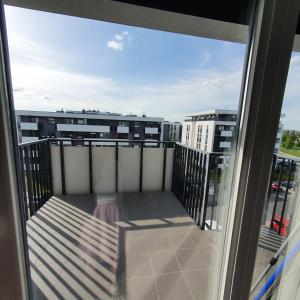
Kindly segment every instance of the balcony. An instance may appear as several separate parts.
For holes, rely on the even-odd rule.
[[[220,136],[225,137],[232,137],[232,131],[223,131],[225,130],[221,131],[221,132]]]
[[[149,127],[145,127],[145,134],[159,134],[158,129],[156,126],[155,128]]]
[[[117,133],[121,133],[128,134],[129,132],[129,127],[127,126],[118,126],[117,129]]]
[[[87,125],[69,124],[57,124],[57,131],[72,132],[90,132],[109,133],[110,131],[110,126],[105,126],[91,125]]]
[[[122,145],[120,140],[102,140],[107,146],[99,146],[96,140],[86,140],[79,146],[66,145],[64,139],[47,139],[19,146],[23,193],[24,215],[27,221],[27,228],[30,264],[34,298],[97,299],[198,299],[200,295],[208,299],[218,272],[216,267],[221,253],[220,248],[222,230],[225,226],[219,217],[222,210],[226,209],[226,205],[218,199],[218,193],[223,187],[217,179],[220,159],[230,161],[230,155],[204,152],[172,142],[157,142],[157,147],[146,146],[146,141],[129,141],[127,146]],[[270,247],[270,242],[261,241],[255,279],[276,250]]]
[[[20,125],[20,129],[23,130],[38,130],[38,125],[37,123],[25,122],[21,122]]]

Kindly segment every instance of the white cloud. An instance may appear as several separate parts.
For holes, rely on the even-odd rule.
[[[121,34],[124,35],[128,35],[129,34],[128,31],[122,31]]]
[[[108,48],[112,48],[113,50],[122,51],[123,49],[123,43],[114,41],[115,40],[112,40],[107,42],[107,46]]]
[[[116,40],[123,40],[123,36],[122,36],[118,34],[116,34],[115,37]]]

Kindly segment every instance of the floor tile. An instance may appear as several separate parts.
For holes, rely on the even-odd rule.
[[[123,274],[122,278],[123,280],[140,277],[147,276],[151,276],[153,275],[150,263],[150,259],[148,254],[128,254],[130,255],[126,255],[125,262],[125,270],[123,270]]]
[[[145,277],[147,278],[143,278],[128,280],[125,283],[125,299],[128,300],[154,300],[158,299],[157,291],[156,289],[154,277]]]
[[[213,242],[210,235],[210,231],[204,231],[199,229],[197,230],[193,230],[195,231],[191,232],[190,237],[193,241],[197,247],[208,246],[213,244]]]
[[[147,237],[148,248],[150,252],[160,251],[165,250],[171,250],[171,247],[168,238],[166,234],[158,234],[156,235],[152,235]]]
[[[196,248],[191,248],[193,249],[182,249],[175,251],[175,253],[178,259],[180,266],[182,270],[189,270],[203,268],[207,268],[208,266],[207,262],[206,262],[204,257],[201,254]]]
[[[186,300],[193,299],[192,295],[187,285],[184,277],[182,273],[172,273],[174,274],[170,274],[157,276],[155,278],[157,285],[158,290],[159,298],[164,300],[168,299],[173,300]]]
[[[190,237],[189,233],[172,233],[174,234],[169,234],[168,237],[172,249],[178,249],[193,248],[196,246]]]
[[[188,287],[189,287],[192,292],[194,299],[203,300],[207,300],[212,299],[211,297],[214,290],[216,290],[214,287],[215,282],[213,282],[213,279],[210,274],[209,269],[203,269],[199,270],[196,270],[183,272],[186,279]]]
[[[179,272],[180,268],[176,257],[173,252],[174,251],[168,250],[166,251],[160,251],[151,253],[150,256],[153,269],[155,275],[165,274],[168,273]]]
[[[209,268],[210,267],[216,267],[218,263],[218,254],[214,247],[212,246],[206,246],[204,247],[199,247],[198,250],[200,253],[201,257],[203,257]]]
[[[206,295],[206,289],[207,279],[203,268],[214,265],[209,246],[214,245],[214,241],[219,239],[220,233],[201,231],[187,214],[171,192],[148,193],[126,193],[106,195],[70,195],[53,197],[47,210],[47,203],[27,222],[28,235],[31,236],[30,251],[32,278],[35,283],[34,290],[34,299],[59,298],[71,299],[75,298],[108,300],[113,299],[158,299],[158,292],[161,300],[168,299],[192,299],[192,291],[196,295],[198,287],[197,283],[200,277],[202,294]],[[58,291],[57,295],[48,286],[54,286]],[[57,205],[59,213],[52,209]],[[262,257],[266,258],[268,254],[264,252]],[[70,214],[71,220],[66,218]]]
[[[127,253],[138,254],[147,252],[147,242],[145,237],[136,237],[134,238],[126,238],[125,241],[125,252]]]

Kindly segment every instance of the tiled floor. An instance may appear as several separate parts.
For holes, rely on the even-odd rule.
[[[52,197],[27,223],[34,297],[38,299],[149,299],[210,299],[209,292],[212,287],[217,256],[218,233],[211,231],[200,231],[171,193],[154,192],[156,193],[127,193],[102,196],[89,195],[59,196]]]

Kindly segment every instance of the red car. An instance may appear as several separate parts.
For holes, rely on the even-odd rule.
[[[281,225],[280,220],[280,216],[276,214],[275,217],[272,222],[273,228],[277,232],[279,232],[279,228],[281,227],[280,235],[284,236],[285,238],[288,234],[289,219],[285,218],[283,218],[282,223]]]
[[[281,186],[279,187],[278,183],[272,183],[272,189],[273,191],[277,191],[279,189],[280,192],[282,190]]]

